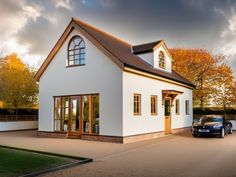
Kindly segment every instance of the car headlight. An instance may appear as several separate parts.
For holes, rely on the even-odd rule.
[[[220,123],[218,123],[214,125],[213,128],[221,128],[222,124]]]

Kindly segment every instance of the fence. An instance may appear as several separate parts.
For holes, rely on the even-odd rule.
[[[38,120],[38,116],[36,115],[0,115],[0,122],[16,121],[36,121]]]
[[[3,131],[23,130],[32,129],[37,129],[38,127],[38,116],[36,115],[0,115],[0,132]]]

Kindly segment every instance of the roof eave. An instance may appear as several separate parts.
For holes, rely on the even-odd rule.
[[[147,71],[137,67],[126,64],[125,63],[125,67],[131,68],[145,73],[160,77],[170,80],[176,82],[180,83],[192,88],[193,89],[197,88],[196,87],[194,84],[185,82],[184,81],[180,81],[176,79],[165,76],[159,75],[155,73]]]

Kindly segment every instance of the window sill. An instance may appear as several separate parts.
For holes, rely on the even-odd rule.
[[[85,64],[79,64],[75,65],[69,65],[65,67],[67,68],[80,66],[85,66]]]
[[[95,136],[99,136],[99,134],[93,133],[83,133],[80,135],[88,135]]]
[[[52,132],[57,133],[66,134],[68,132],[66,131],[61,131],[55,130]]]

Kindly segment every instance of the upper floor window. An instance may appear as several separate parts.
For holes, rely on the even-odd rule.
[[[160,51],[159,54],[158,59],[159,57],[159,67],[165,69],[166,67],[165,55],[163,51]]]
[[[80,65],[85,65],[85,44],[83,39],[79,36],[74,36],[70,41],[68,47],[68,61],[67,65],[69,66]]]

